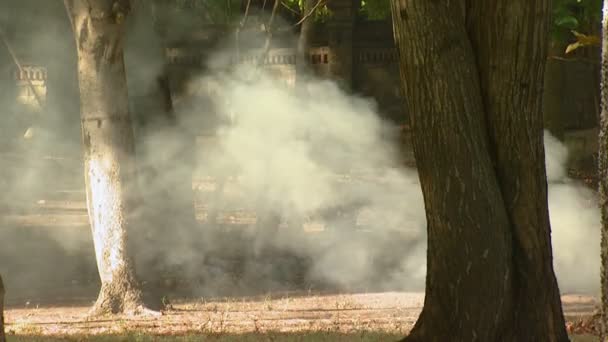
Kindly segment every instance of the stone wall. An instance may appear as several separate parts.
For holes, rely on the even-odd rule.
[[[310,68],[318,77],[338,80],[345,90],[374,99],[378,104],[381,115],[399,124],[404,124],[406,120],[400,87],[398,60],[392,37],[392,28],[390,22],[378,22],[343,22],[339,25],[326,24],[325,30],[314,30],[311,47],[308,54]],[[185,86],[193,76],[210,68],[229,67],[244,63],[259,63],[262,53],[260,49],[240,49],[237,54],[236,49],[230,49],[222,55],[213,55],[218,49],[217,33],[226,36],[227,31],[213,26],[207,32],[204,28],[199,32],[192,32],[190,40],[186,39],[167,43],[166,56],[171,69],[172,87],[175,93],[184,93]],[[269,50],[267,57],[259,66],[276,74],[280,79],[284,79],[289,85],[293,85],[297,76],[295,68],[296,50],[291,47],[277,47]],[[350,35],[341,31],[352,31]],[[318,45],[325,42],[328,45]]]

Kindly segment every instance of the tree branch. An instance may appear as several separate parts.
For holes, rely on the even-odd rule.
[[[242,19],[236,29],[235,34],[235,40],[236,58],[237,64],[240,58],[240,42],[239,37],[241,29],[245,27],[248,18],[250,6],[251,4],[251,0],[248,0],[247,3],[244,15]]]
[[[245,25],[248,18],[249,10],[250,10],[251,0],[248,0],[247,3],[243,19],[241,21],[240,25],[241,29]]]
[[[70,22],[70,27],[71,25],[73,32],[74,30],[74,24],[72,16],[71,8],[70,4],[68,0],[64,0],[64,7],[66,11],[67,16]]]
[[[300,15],[301,13],[295,10],[289,6],[283,1],[281,1],[281,5],[285,8],[291,12],[295,14]]]
[[[20,73],[20,74],[24,75],[29,87],[31,90],[36,100],[41,107],[44,105],[40,96],[36,90],[28,74],[23,72],[23,68],[9,42],[2,29],[0,27],[0,37],[2,40],[12,58],[14,63],[17,67]]]
[[[276,16],[277,10],[279,6],[280,0],[275,0],[274,3],[270,19],[265,29],[267,33],[267,35],[260,59],[258,62],[258,66],[262,64],[268,55],[272,39],[272,26],[274,22],[274,20]]]
[[[310,12],[303,16],[302,19],[297,22],[297,23],[293,25],[294,27],[299,25],[306,21],[317,9],[319,6],[325,2],[325,0],[318,0],[318,2],[313,7],[310,11]]]
[[[567,58],[559,56],[548,56],[548,59],[552,59],[567,62],[581,62],[595,65],[599,65],[601,63],[598,61],[593,59],[587,58]]]

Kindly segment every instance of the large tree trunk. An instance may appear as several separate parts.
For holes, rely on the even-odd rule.
[[[555,341],[567,340],[558,284],[554,274],[551,237],[547,197],[547,183],[543,137],[542,91],[549,38],[549,26],[551,21],[550,0],[503,0],[499,1],[476,1],[470,10],[471,14],[469,29],[476,53],[490,141],[492,148],[489,152],[495,161],[497,175],[513,234],[513,246],[514,322],[513,329],[517,341],[533,336],[534,340]]]
[[[392,6],[395,37],[400,53],[400,67],[413,133],[413,144],[426,207],[428,227],[427,279],[424,309],[407,341],[568,341],[556,280],[553,272],[540,104],[546,48],[549,8],[547,0],[445,1],[414,0],[405,2],[394,0]]]
[[[72,21],[78,52],[79,85],[81,96],[81,118],[84,153],[85,182],[87,203],[101,285],[99,297],[92,310],[92,314],[120,313],[124,312],[135,313],[143,308],[142,296],[135,274],[132,257],[129,253],[128,232],[137,223],[136,211],[141,203],[136,184],[137,180],[132,126],[128,109],[127,88],[122,45],[124,19],[130,10],[129,1],[95,0],[66,0],[66,6]]]
[[[602,336],[601,341],[608,341],[608,1],[604,1],[603,9],[602,30],[602,41],[600,86],[601,92],[600,98],[601,102],[600,128],[599,141],[599,156],[598,160],[599,168],[599,190],[601,214],[601,295],[602,328],[601,330]]]
[[[4,302],[5,290],[3,282],[1,275],[0,276],[0,342],[6,342],[5,330],[4,325]]]

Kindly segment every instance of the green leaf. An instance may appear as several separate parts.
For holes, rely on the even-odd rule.
[[[568,29],[574,29],[578,27],[579,23],[578,19],[576,17],[572,16],[562,16],[564,17],[560,17],[556,18],[555,23],[557,26]]]

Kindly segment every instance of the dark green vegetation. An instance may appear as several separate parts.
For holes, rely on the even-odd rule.
[[[585,34],[595,34],[599,33],[601,18],[601,14],[602,0],[555,0],[553,4],[553,15],[552,38],[564,42],[571,42],[573,38],[572,30],[578,31]]]

